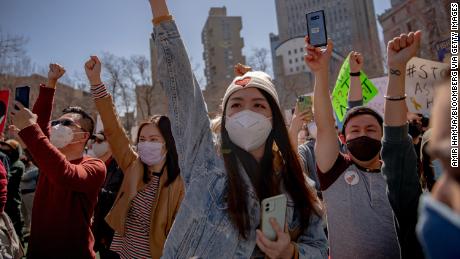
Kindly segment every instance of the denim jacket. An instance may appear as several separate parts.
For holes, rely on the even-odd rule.
[[[184,198],[164,247],[163,258],[189,258],[195,256],[199,258],[250,258],[256,249],[256,230],[260,223],[260,203],[246,173],[241,174],[247,185],[248,209],[251,216],[250,222],[252,226],[247,239],[243,239],[231,221],[225,196],[227,191],[227,177],[223,159],[219,155],[214,146],[207,109],[199,86],[193,74],[186,50],[174,21],[164,21],[155,27],[154,39],[158,53],[158,67],[159,79],[168,99],[169,113],[179,158],[179,163],[186,190]],[[300,225],[300,212],[295,209],[293,200],[288,196],[287,220],[291,237],[300,258],[327,258],[327,241],[323,228],[322,219],[315,215],[311,216],[308,226],[303,233],[299,233]],[[244,172],[241,166],[239,172]]]

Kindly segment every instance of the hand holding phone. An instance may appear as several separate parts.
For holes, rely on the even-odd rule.
[[[287,204],[287,199],[285,194],[279,195],[264,199],[261,204],[262,214],[262,221],[261,228],[264,235],[269,239],[273,241],[277,239],[277,235],[270,222],[270,218],[274,218],[277,222],[281,228],[284,228],[286,222],[285,221],[286,212]]]
[[[327,44],[327,33],[326,26],[325,15],[323,10],[319,10],[321,11],[311,12],[306,14],[307,24],[308,36],[310,40],[310,44],[315,47],[326,46]]]
[[[312,96],[302,95],[297,98],[297,108],[299,113],[307,112],[311,112],[312,110]]]

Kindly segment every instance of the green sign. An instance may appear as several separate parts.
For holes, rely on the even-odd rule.
[[[347,102],[348,98],[348,94],[350,86],[350,72],[349,57],[347,57],[343,63],[339,73],[338,78],[332,93],[332,101],[333,107],[339,121],[343,121],[347,110],[348,104]],[[361,85],[363,90],[362,94],[363,96],[364,106],[370,101],[378,94],[378,90],[363,71],[361,71],[360,77]]]

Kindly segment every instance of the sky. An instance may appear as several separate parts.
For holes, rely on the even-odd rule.
[[[3,34],[7,34],[23,36],[28,39],[26,50],[28,55],[38,68],[45,68],[51,62],[56,62],[65,66],[69,75],[82,74],[84,61],[92,54],[100,55],[104,52],[109,52],[117,56],[145,55],[150,58],[149,49],[149,38],[152,30],[150,6],[147,0],[7,0],[0,0],[0,29]],[[266,48],[270,50],[269,33],[277,33],[277,26],[275,6],[275,0],[169,0],[168,4],[170,11],[174,16],[194,66],[199,66],[198,77],[202,77],[204,66],[202,57],[203,47],[201,43],[201,32],[209,12],[209,8],[226,6],[228,16],[242,16],[243,26],[241,33],[245,41],[244,54],[249,56],[253,48]],[[390,0],[374,0],[374,6],[377,14],[381,14],[390,7]],[[379,29],[382,40],[381,29]]]

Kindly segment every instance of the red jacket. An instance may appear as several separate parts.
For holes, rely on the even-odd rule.
[[[18,133],[26,145],[40,171],[40,175],[34,199],[31,233],[28,249],[28,258],[96,258],[93,249],[94,239],[90,228],[91,222],[99,191],[105,178],[106,170],[105,164],[101,160],[86,157],[69,162],[64,155],[50,143],[48,138],[49,134],[51,114],[55,89],[40,87],[39,96],[32,111],[38,115],[38,125],[31,125]]]
[[[4,210],[7,200],[7,172],[2,162],[0,160],[0,212],[1,214]]]

